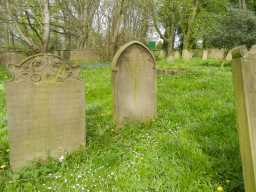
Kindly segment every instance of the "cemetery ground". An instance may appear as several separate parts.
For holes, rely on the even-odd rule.
[[[157,79],[157,105],[158,117],[153,121],[146,124],[127,124],[121,129],[116,129],[112,121],[112,101],[111,78],[111,68],[106,66],[96,67],[84,67],[81,74],[85,81],[86,93],[86,110],[87,142],[86,147],[75,153],[66,157],[61,157],[57,160],[51,160],[47,163],[41,162],[16,173],[10,172],[8,156],[9,150],[7,140],[7,124],[5,100],[5,93],[3,83],[4,79],[8,78],[6,71],[1,67],[0,74],[0,191],[103,191],[141,191],[156,192],[160,191],[183,192],[198,192],[227,191],[238,192],[243,191],[242,169],[240,159],[238,137],[236,129],[234,98],[232,83],[232,75],[230,66],[221,67],[216,61],[205,61],[194,59],[190,62],[179,61],[173,64],[168,64],[164,61],[159,61],[157,66],[160,70]]]

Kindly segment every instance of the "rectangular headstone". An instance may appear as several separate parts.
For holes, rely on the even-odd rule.
[[[203,50],[202,60],[207,60],[208,58],[208,50]]]
[[[225,50],[223,49],[209,49],[208,52],[208,59],[210,59],[223,60],[225,57]]]
[[[32,161],[45,160],[49,157],[57,158],[78,149],[80,146],[85,144],[85,119],[84,84],[79,78],[79,68],[66,65],[58,57],[51,55],[38,55],[29,58],[23,63],[12,67],[13,80],[6,82],[6,93],[8,120],[8,134],[10,146],[10,163],[13,170],[19,169],[27,165]]]
[[[193,56],[193,53],[191,51],[184,49],[182,53],[182,59],[187,60],[191,60]]]

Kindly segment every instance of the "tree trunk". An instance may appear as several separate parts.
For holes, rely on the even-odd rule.
[[[117,50],[118,46],[117,42],[118,44],[118,36],[121,24],[122,24],[123,18],[123,12],[124,4],[124,0],[122,0],[119,6],[117,4],[118,7],[113,7],[118,9],[116,13],[114,13],[112,22],[111,39],[111,46],[110,44],[111,49],[111,51],[110,49],[111,55],[110,55],[112,58]],[[119,9],[117,8],[119,7]]]
[[[43,0],[43,22],[44,20],[43,25],[43,42],[42,49],[41,51],[45,53],[46,52],[48,51],[48,47],[50,35],[50,21],[49,4],[49,0]]]
[[[187,32],[186,30],[184,39],[183,46],[184,49],[188,49],[190,48],[191,40],[192,32],[192,28],[194,21],[195,20],[198,13],[199,2],[198,0],[194,0],[194,5],[192,9],[192,13],[190,17],[189,18],[187,26]]]
[[[239,0],[239,5],[240,9],[245,10],[247,9],[246,0]]]

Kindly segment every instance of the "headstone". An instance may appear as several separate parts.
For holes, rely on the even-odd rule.
[[[85,120],[84,83],[80,80],[79,75],[80,70],[79,66],[73,66],[65,64],[58,56],[47,54],[40,54],[28,58],[23,62],[17,65],[8,66],[14,79],[5,83],[6,91],[8,123],[8,132],[10,148],[10,163],[13,170],[19,169],[27,165],[32,161],[45,160],[49,157],[57,158],[65,154],[75,150],[85,143]]]
[[[188,50],[184,49],[182,53],[182,58],[185,60],[191,60],[193,56],[193,53]]]
[[[9,65],[19,64],[20,63],[26,58],[25,55],[19,52],[5,52],[1,54],[0,59],[1,64],[8,66]]]
[[[194,49],[192,50],[193,54],[193,57],[202,58],[203,54],[203,50],[201,49]]]
[[[172,53],[168,55],[167,60],[166,58],[167,63],[173,63],[175,61],[174,54]]]
[[[227,55],[226,57],[226,61],[232,61],[232,50],[230,50]]]
[[[161,59],[163,59],[167,56],[166,55],[164,50],[161,50],[158,56],[160,60]]]
[[[241,47],[237,48],[232,51],[232,58],[233,56],[232,66],[236,103],[238,123],[239,129],[238,128],[239,135],[241,156],[243,168],[243,172],[244,178],[245,188],[247,192],[256,192],[256,120],[256,64],[256,45],[248,53],[246,47]]]
[[[98,51],[94,49],[84,49],[80,50],[74,50],[70,52],[70,60],[72,63],[79,64],[92,64],[99,63],[101,61],[101,57]]]
[[[181,58],[181,55],[179,51],[175,51],[174,55],[174,59],[177,60]]]
[[[114,58],[112,65],[113,94],[113,106],[114,118],[118,126],[122,126],[124,122],[146,122],[154,118],[156,111],[156,69],[156,65],[154,57],[147,47],[141,43],[136,41],[134,41],[125,45],[119,49]]]
[[[202,60],[207,60],[208,58],[208,50],[204,50],[203,53]]]
[[[223,49],[209,49],[208,52],[208,59],[210,59],[223,60],[225,57],[225,50]]]

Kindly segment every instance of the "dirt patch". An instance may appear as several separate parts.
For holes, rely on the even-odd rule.
[[[182,75],[188,72],[187,71],[186,69],[178,68],[171,68],[167,69],[157,69],[157,74],[160,75]]]

